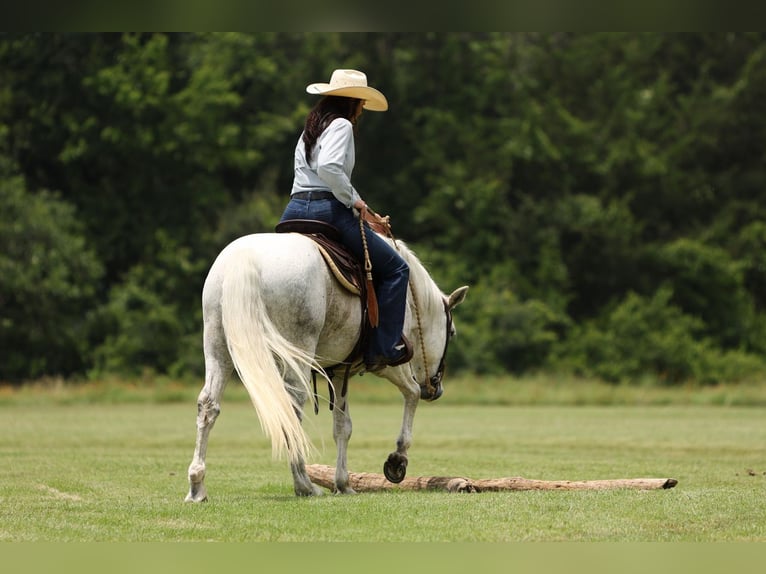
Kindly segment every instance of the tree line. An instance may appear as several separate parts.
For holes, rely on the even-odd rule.
[[[425,33],[1,34],[0,44],[0,381],[20,382],[43,376],[93,377],[111,373],[132,376],[146,372],[189,378],[202,375],[200,292],[206,272],[218,252],[236,236],[274,229],[292,186],[292,151],[314,97],[304,93],[307,83],[327,81],[334,67],[361,68],[390,101],[388,113],[364,113],[358,128],[355,185],[374,209],[391,215],[395,234],[413,248],[445,291],[466,283],[473,287],[457,318],[458,340],[450,349],[450,369],[492,373],[545,371],[595,377],[611,382],[714,383],[756,378],[766,373],[766,114],[766,35],[761,33]]]

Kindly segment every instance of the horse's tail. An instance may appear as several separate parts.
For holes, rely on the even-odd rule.
[[[312,394],[310,375],[311,368],[317,368],[316,362],[308,354],[286,340],[278,331],[269,317],[262,299],[259,281],[260,275],[254,260],[246,256],[244,261],[238,261],[236,266],[230,266],[222,284],[222,321],[228,348],[237,372],[249,395],[257,413],[262,429],[271,440],[273,457],[281,457],[286,452],[291,462],[296,462],[301,457],[305,459],[314,448],[302,427],[299,415],[302,408],[287,391],[285,380],[304,387],[307,393]]]

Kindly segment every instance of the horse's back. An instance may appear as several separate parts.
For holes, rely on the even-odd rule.
[[[223,249],[214,262],[208,274],[203,291],[203,315],[206,325],[219,320],[225,282],[247,273],[252,275],[250,282],[265,306],[270,318],[284,336],[293,342],[327,357],[335,358],[350,349],[355,340],[348,343],[343,340],[355,337],[359,329],[358,321],[354,317],[355,311],[359,313],[359,304],[354,297],[344,292],[331,275],[317,247],[310,238],[294,233],[262,233],[243,236],[233,241]]]
[[[203,290],[203,306],[207,303],[213,303],[220,298],[222,286],[225,279],[235,274],[254,273],[258,275],[260,286],[265,287],[272,283],[276,284],[291,285],[307,275],[315,275],[321,272],[320,268],[321,260],[319,254],[308,238],[295,234],[260,233],[239,237],[227,245],[218,255],[208,273]]]

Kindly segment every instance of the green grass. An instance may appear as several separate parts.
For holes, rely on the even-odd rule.
[[[194,506],[181,502],[187,490],[186,471],[194,447],[196,390],[180,389],[189,401],[162,403],[155,394],[136,390],[133,403],[107,399],[72,399],[72,390],[26,392],[4,397],[0,410],[0,541],[562,541],[766,541],[766,429],[764,408],[686,404],[589,406],[456,404],[447,401],[421,405],[417,414],[408,475],[456,475],[480,478],[511,476],[575,480],[641,477],[674,477],[679,485],[668,491],[542,492],[452,494],[437,492],[392,492],[299,499],[294,497],[287,463],[271,460],[269,448],[250,405],[235,386],[225,396],[221,417],[211,437],[208,459],[209,503]],[[351,471],[379,472],[397,434],[401,413],[400,405],[376,399],[372,389],[366,402],[352,403],[354,434],[349,452]],[[318,417],[308,415],[307,427],[320,451],[312,462],[334,465],[330,415],[324,406]]]
[[[525,406],[556,405],[620,405],[624,406],[691,405],[758,406],[766,407],[766,380],[757,380],[739,384],[662,386],[648,381],[644,384],[610,384],[567,376],[541,375],[518,378],[503,376],[460,375],[447,377],[444,394],[438,404],[463,405]],[[29,405],[51,404],[134,403],[194,403],[201,383],[187,383],[149,375],[142,378],[130,380],[116,378],[76,383],[68,383],[59,379],[49,379],[27,384],[17,388],[0,384],[0,404]],[[354,403],[399,404],[401,397],[391,383],[373,376],[351,378],[351,392]],[[240,383],[230,383],[226,393],[226,402],[249,402],[247,395]],[[320,385],[320,394],[326,390]]]

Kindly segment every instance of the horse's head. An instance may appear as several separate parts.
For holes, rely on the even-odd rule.
[[[421,399],[431,401],[439,399],[443,392],[442,381],[446,366],[446,357],[450,340],[456,332],[452,316],[453,309],[464,300],[468,290],[468,286],[464,286],[455,290],[448,296],[441,295],[441,314],[438,307],[433,305],[428,309],[415,308],[417,334],[413,361],[418,360],[421,364],[417,366],[413,365],[413,379],[420,387]],[[419,369],[422,373],[420,377],[416,374]],[[420,308],[420,301],[415,304]]]
[[[400,388],[406,397],[418,397],[424,400],[433,401],[439,398],[443,392],[442,384],[446,363],[446,356],[450,339],[456,334],[452,318],[452,310],[463,301],[469,288],[465,286],[459,288],[447,296],[438,287],[420,261],[404,242],[396,241],[394,246],[409,265],[409,287],[407,301],[407,316],[405,320],[405,333],[413,348],[413,356],[410,361],[399,366],[386,368],[380,374]]]

